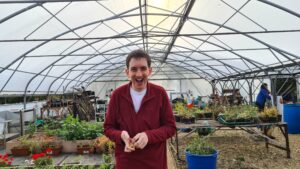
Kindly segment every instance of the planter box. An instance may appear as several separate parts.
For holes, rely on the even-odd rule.
[[[77,145],[82,144],[91,144],[95,141],[93,140],[76,140],[74,141],[62,141],[62,152],[65,153],[76,153],[77,151]],[[19,144],[17,140],[18,139],[13,139],[15,140],[11,140],[6,143],[6,147],[5,152],[8,154],[12,154],[11,149],[17,145]]]
[[[94,147],[86,146],[82,146],[84,147],[77,146],[77,154],[93,154],[94,152]]]
[[[18,139],[14,139],[12,140],[11,140],[6,143],[5,152],[7,154],[12,154],[11,149],[16,145],[21,144],[16,140]]]
[[[10,150],[12,151],[11,152],[13,156],[28,156],[30,153],[29,148],[14,148]]]
[[[48,148],[44,148],[44,151],[46,151],[47,156],[48,155],[57,156],[61,154],[62,150],[63,147],[61,146],[62,147],[58,147],[50,148],[52,151],[47,152],[46,149],[48,149]]]
[[[180,120],[181,122],[182,123],[187,124],[191,124],[195,123],[195,118],[193,117],[187,118],[183,117],[182,116]]]
[[[76,153],[77,151],[77,145],[82,144],[92,144],[94,140],[76,140],[72,141],[63,141],[62,144],[63,148],[62,151],[64,153]]]

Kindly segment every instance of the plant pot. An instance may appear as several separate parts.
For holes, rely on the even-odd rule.
[[[13,156],[28,156],[30,153],[29,148],[12,148],[11,151]]]
[[[195,122],[195,117],[191,117],[187,118],[185,117],[181,117],[181,123],[188,124],[196,123]]]
[[[62,146],[60,147],[52,147],[48,149],[51,149],[51,151],[46,151],[48,148],[44,148],[44,150],[46,153],[48,155],[57,156],[61,154],[62,150]]]
[[[186,159],[188,167],[188,169],[216,169],[217,163],[217,159],[218,153],[216,150],[213,154],[207,155],[200,155],[192,154],[187,151],[185,151]]]
[[[213,118],[213,113],[211,112],[205,112],[204,114],[205,118],[209,118],[209,119]]]
[[[180,122],[181,117],[178,115],[174,115],[175,119],[176,122]]]
[[[263,122],[270,123],[274,123],[278,122],[278,117],[260,117],[260,120]]]
[[[205,118],[204,113],[196,113],[194,114],[196,119],[204,119]]]
[[[81,146],[79,147],[78,145],[77,150],[77,154],[93,154],[94,152],[94,147],[86,146]]]

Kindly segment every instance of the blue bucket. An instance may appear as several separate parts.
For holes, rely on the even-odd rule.
[[[207,155],[198,155],[192,154],[187,151],[185,152],[187,164],[188,165],[188,169],[216,169],[217,163],[217,159],[218,153],[216,150],[213,154]]]
[[[284,108],[283,117],[284,121],[288,124],[288,133],[291,134],[300,134],[300,122],[299,124],[300,118],[300,104],[284,104]]]

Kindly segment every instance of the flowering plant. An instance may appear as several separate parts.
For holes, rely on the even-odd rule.
[[[11,165],[13,160],[15,159],[12,158],[8,158],[8,154],[2,155],[1,153],[0,156],[0,167],[9,166]]]
[[[41,153],[37,154],[33,154],[32,156],[33,164],[38,167],[41,167],[47,165],[52,165],[53,163],[53,158],[52,160],[51,156],[47,156],[46,153]],[[51,149],[47,149],[49,150],[45,150],[48,151],[52,151]]]

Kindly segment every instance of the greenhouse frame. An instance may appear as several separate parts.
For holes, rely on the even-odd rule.
[[[184,86],[192,86],[195,90],[196,95],[209,95],[204,91],[210,91],[214,88],[221,92],[225,88],[241,88],[241,93],[252,103],[258,87],[264,80],[268,83],[277,78],[295,78],[298,85],[299,50],[298,45],[300,28],[298,5],[298,1],[268,1],[264,0],[254,1],[249,0],[235,1],[210,1],[180,0],[175,2],[154,0],[126,1],[98,1],[90,0],[84,1],[78,0],[72,1],[64,0],[60,1],[52,0],[1,0],[0,37],[1,60],[0,69],[0,91],[1,95],[18,94],[27,95],[64,93],[80,86],[99,90],[111,83],[117,86],[127,80],[124,71],[126,54],[135,49],[143,49],[149,53],[153,61],[153,75],[151,79],[166,86],[178,86],[169,90],[185,92]],[[203,84],[205,90],[201,91],[199,84]],[[278,91],[273,95],[279,95]]]
[[[60,151],[66,153],[47,164],[54,168],[61,167],[71,153],[78,153],[78,149],[89,148],[88,153],[96,156],[96,160],[83,159],[80,163],[83,168],[90,164],[95,168],[106,163],[105,158],[110,158],[109,166],[114,168],[113,153],[119,137],[124,143],[126,152],[127,143],[122,136],[124,129],[120,129],[121,124],[129,128],[130,121],[139,128],[125,136],[142,134],[147,140],[143,146],[148,146],[148,139],[155,132],[159,131],[153,144],[161,143],[166,144],[168,160],[173,159],[177,166],[189,168],[189,162],[181,159],[187,157],[192,144],[197,148],[201,140],[194,141],[189,137],[195,135],[216,143],[219,150],[214,149],[220,160],[213,165],[223,168],[300,168],[299,152],[296,142],[300,140],[299,135],[290,134],[300,134],[299,116],[300,87],[300,0],[294,0],[0,0],[0,135],[5,153],[12,154],[19,136],[37,143],[45,138],[50,142],[60,141]],[[145,94],[140,98],[138,107],[132,91],[138,92],[132,83],[129,97],[134,118],[119,120],[132,110],[122,111],[117,118],[108,113],[114,113],[127,106],[115,102],[117,111],[112,109],[112,104],[108,104],[114,91],[131,80],[126,74],[126,59],[129,53],[139,49],[150,55],[152,71],[148,81],[163,87],[155,90],[161,94],[153,96],[161,99],[162,106],[155,110],[144,108],[148,116],[135,118],[141,105],[145,104]],[[114,122],[112,134],[106,131],[105,124],[110,120]],[[28,155],[14,161],[14,166],[22,166]],[[153,127],[149,112],[156,114],[157,129]],[[257,101],[264,89],[263,109]],[[141,77],[135,80],[144,85],[153,86]],[[74,146],[72,150],[63,149],[65,141]],[[277,160],[273,165],[274,157],[284,157],[282,164]],[[138,125],[145,125],[147,129],[133,134],[140,129]],[[230,133],[219,132],[221,129],[234,131]],[[0,161],[7,157],[0,152]],[[108,156],[96,155],[97,150]],[[99,145],[109,146],[99,151]],[[28,167],[41,167],[36,164],[29,164]],[[32,130],[31,136],[23,137]],[[218,138],[208,137],[214,133]],[[136,146],[136,141],[132,148],[145,148]],[[261,148],[263,143],[268,152]],[[257,141],[252,145],[248,140]],[[268,149],[270,145],[278,149]],[[258,159],[254,153],[260,153]],[[59,163],[58,158],[64,158]],[[73,144],[74,139],[79,143]],[[155,131],[149,135],[148,131]],[[110,140],[117,139],[116,143]]]

